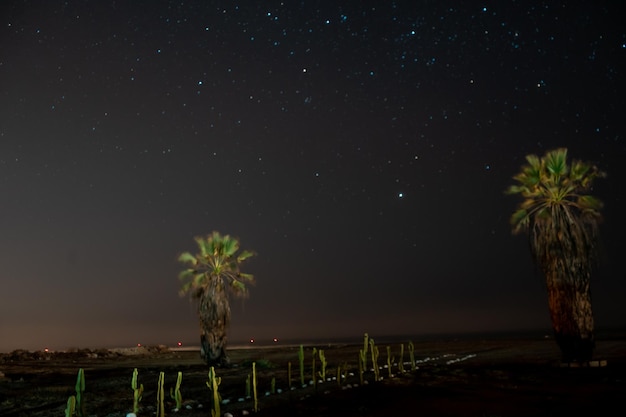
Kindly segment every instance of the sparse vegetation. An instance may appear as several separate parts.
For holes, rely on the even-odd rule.
[[[544,387],[545,395],[562,391],[565,383],[568,387],[581,371],[564,372],[545,363],[554,350],[551,340],[538,338],[526,345],[517,341],[492,341],[489,345],[454,341],[443,344],[420,343],[413,346],[417,373],[399,374],[397,363],[392,363],[394,376],[376,383],[372,368],[365,370],[365,396],[358,392],[341,393],[361,386],[357,368],[361,364],[359,344],[341,346],[323,345],[326,360],[334,372],[337,366],[337,381],[321,381],[316,391],[311,385],[304,387],[295,386],[285,394],[280,388],[288,383],[288,363],[298,356],[298,347],[241,349],[233,351],[233,367],[221,370],[219,387],[221,414],[228,412],[238,417],[245,410],[252,413],[254,406],[252,396],[243,399],[243,382],[249,377],[252,386],[251,364],[258,360],[274,364],[269,369],[256,368],[257,389],[266,396],[257,396],[257,407],[264,413],[272,413],[272,408],[306,401],[306,407],[325,404],[324,397],[356,396],[366,401],[375,400],[394,407],[390,387],[412,385],[418,381],[421,388],[435,382],[440,390],[453,390],[460,380],[484,390],[492,386],[502,395],[501,383],[515,385],[516,396],[528,381],[540,381],[545,371],[550,373],[549,379],[556,381],[554,387]],[[112,417],[123,417],[132,411],[130,400],[135,394],[128,391],[128,380],[136,368],[140,374],[135,380],[137,389],[142,386],[139,382],[152,386],[164,371],[166,389],[175,385],[177,372],[186,371],[180,387],[184,399],[182,416],[208,416],[213,406],[211,393],[207,388],[207,370],[195,352],[172,352],[162,349],[131,349],[130,356],[121,357],[119,352],[100,352],[98,358],[89,357],[81,351],[70,353],[49,353],[43,362],[37,352],[0,354],[0,362],[4,376],[0,375],[0,415],[40,417],[65,414],[69,394],[74,394],[76,375],[72,367],[83,368],[89,388],[86,415],[108,415]],[[617,360],[611,366],[583,373],[587,377],[576,380],[577,392],[585,392],[585,396],[566,394],[570,404],[575,404],[584,397],[607,401],[609,394],[597,394],[601,391],[613,394],[623,389],[621,361]],[[143,406],[139,408],[140,416],[158,416],[157,389],[143,391]],[[174,415],[175,401],[168,394],[164,399],[164,415]],[[619,338],[608,351],[603,343],[599,352],[623,352],[623,340]],[[24,381],[15,371],[31,368],[36,378],[25,376]],[[503,358],[514,363],[512,368],[499,366]],[[489,399],[489,395],[476,392],[476,401]],[[431,400],[421,397],[418,408]],[[307,401],[308,397],[318,397],[314,402]],[[394,343],[392,353],[400,346]],[[472,362],[468,367],[463,365],[464,361]],[[63,372],[52,375],[50,370]],[[308,365],[305,370],[308,376],[310,369]]]

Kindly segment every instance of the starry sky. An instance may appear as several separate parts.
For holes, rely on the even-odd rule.
[[[200,341],[194,304],[178,294],[179,253],[196,249],[193,237],[217,231],[240,238],[241,247],[258,253],[243,268],[257,278],[246,301],[232,301],[231,341],[341,338],[368,333],[372,336],[534,330],[550,330],[545,290],[530,257],[526,236],[512,236],[508,220],[519,200],[503,193],[527,155],[567,146],[571,157],[596,163],[609,177],[597,182],[593,192],[605,202],[601,264],[592,284],[596,327],[626,327],[626,275],[622,261],[625,203],[622,166],[625,156],[626,31],[622,6],[613,1],[262,1],[9,1],[0,7],[0,350],[191,343]]]

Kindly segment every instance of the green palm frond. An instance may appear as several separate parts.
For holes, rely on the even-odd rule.
[[[587,210],[600,211],[603,207],[603,202],[597,198],[593,196],[589,195],[580,195],[577,200],[577,205],[581,207],[582,209]]]
[[[251,274],[244,273],[240,273],[239,275],[240,279],[250,282],[254,282],[254,276]]]
[[[602,201],[588,194],[594,180],[606,176],[594,166],[580,161],[575,161],[568,166],[566,147],[547,151],[541,159],[534,154],[526,157],[527,164],[523,165],[520,172],[513,177],[515,183],[506,189],[505,193],[511,195],[519,195],[523,198],[510,218],[510,223],[514,234],[524,231],[529,233],[531,247],[539,263],[548,263],[562,256],[567,256],[576,260],[579,269],[584,271],[593,256],[588,249],[595,247],[592,241],[595,235],[596,222],[601,219]]]
[[[255,255],[252,251],[248,251],[244,250],[237,256],[237,262],[242,262],[251,257]]]
[[[543,159],[545,162],[545,167],[552,177],[558,178],[566,175],[568,170],[567,161],[567,148],[561,148],[547,152]]]
[[[194,238],[198,248],[198,252],[195,256],[188,252],[183,253],[178,257],[178,261],[192,267],[181,271],[178,278],[184,282],[180,291],[182,295],[189,293],[195,297],[201,295],[211,284],[224,285],[225,282],[235,295],[244,295],[248,292],[244,281],[252,283],[254,277],[250,274],[245,274],[240,271],[240,264],[254,254],[250,251],[243,251],[239,253],[239,241],[229,235],[222,235],[215,231],[205,237],[198,237]]]
[[[184,281],[189,281],[193,280],[194,276],[196,273],[197,272],[193,269],[187,269],[182,271],[181,271],[178,276],[179,280]]]
[[[570,171],[570,179],[575,182],[580,183],[584,180],[592,166],[577,160],[572,163]]]
[[[183,252],[185,253],[180,254],[178,258],[178,261],[184,263],[188,263],[193,265],[197,264],[197,260],[195,256],[188,252]]]

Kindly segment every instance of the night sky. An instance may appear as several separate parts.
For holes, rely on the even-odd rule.
[[[242,267],[257,278],[247,301],[233,300],[230,341],[349,337],[368,333],[372,336],[532,330],[551,332],[545,289],[532,261],[525,236],[512,236],[508,220],[519,200],[503,193],[529,154],[567,146],[570,157],[595,163],[609,175],[596,183],[594,194],[605,201],[601,265],[592,283],[596,327],[626,326],[626,275],[623,262],[625,133],[626,17],[620,2],[604,1],[342,1],[134,1],[2,1],[0,15],[0,350],[119,346],[200,342],[194,303],[178,294],[179,253],[196,249],[193,237],[217,231],[239,238],[242,247],[258,254]]]

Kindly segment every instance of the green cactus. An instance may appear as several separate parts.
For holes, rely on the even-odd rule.
[[[390,379],[392,376],[392,366],[394,359],[391,355],[391,346],[387,346],[387,361],[388,375]]]
[[[367,355],[370,342],[369,341],[369,337],[368,333],[365,333],[364,336],[364,349],[363,347],[364,356],[362,357],[363,361],[363,369],[366,370],[367,370]]]
[[[272,395],[276,393],[276,382],[275,377],[272,377],[271,382],[270,388],[270,392]]]
[[[398,370],[401,374],[405,372],[404,367],[404,357],[403,359],[404,351],[404,344],[401,344],[400,347],[400,358],[398,364]]]
[[[292,385],[292,366],[291,362],[288,362],[288,386],[291,391]]]
[[[338,386],[341,386],[344,378],[346,378],[344,376],[347,370],[347,364],[345,361],[343,364],[338,366],[337,369],[337,376],[336,374],[337,382]]]
[[[375,377],[375,381],[379,381],[380,379],[378,361],[379,353],[379,349],[375,344],[374,338],[369,340],[370,344],[370,348],[372,361]]]
[[[316,367],[316,358],[317,348],[313,347],[312,354],[312,379],[314,387],[317,388],[317,384]]]
[[[301,386],[305,386],[304,371],[304,349],[302,344],[301,346],[300,344],[298,356],[299,354],[299,360],[300,374]]]
[[[251,376],[252,375],[248,374],[246,380],[245,398],[251,398]]]
[[[411,365],[411,371],[415,371],[416,369],[416,364],[414,354],[414,346],[412,342],[413,341],[409,341],[408,346],[409,353]]]
[[[176,410],[180,410],[182,406],[182,396],[180,391],[180,387],[182,382],[182,372],[178,371],[177,381],[174,389],[173,390],[171,386],[170,388],[170,396],[176,403]]]
[[[164,372],[160,372],[159,374],[157,394],[157,416],[160,417],[164,417],[165,413],[164,400]]]
[[[253,377],[253,387],[254,407],[254,412],[258,412],[258,406],[257,385],[256,364],[255,362],[252,363]],[[218,416],[212,416],[215,417],[220,417]]]
[[[211,367],[209,371],[209,381],[206,382],[206,384],[213,393],[213,408],[211,412],[212,417],[220,417],[221,413],[220,409],[221,397],[219,393],[218,388],[221,382],[221,377],[217,377],[215,373],[214,367]]]
[[[324,352],[321,348],[319,351],[319,356],[321,363],[321,370],[319,373],[319,375],[322,381],[326,381],[326,373],[327,363]]]
[[[139,410],[139,404],[142,398],[144,388],[143,384],[138,385],[138,371],[136,367],[133,372],[133,376],[131,382],[131,387],[133,390],[133,414],[137,414]]]
[[[76,401],[76,397],[73,395],[68,398],[66,407],[65,412],[65,417],[73,417],[75,411]]]
[[[364,381],[364,374],[367,355],[365,351],[362,348],[359,352],[359,359],[358,363],[359,367],[359,372],[360,384],[363,385]]]
[[[81,367],[78,372],[75,388],[76,394],[76,404],[75,408],[77,416],[82,417],[85,415],[83,394],[85,390],[84,370]]]

